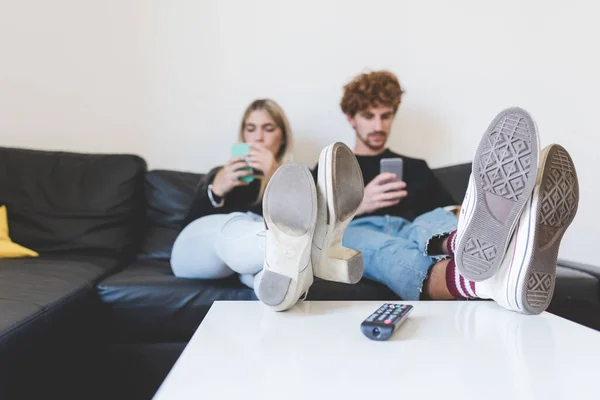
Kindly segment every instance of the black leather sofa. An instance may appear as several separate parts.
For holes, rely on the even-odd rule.
[[[202,178],[201,174],[161,170],[148,171],[144,159],[134,155],[111,155],[52,152],[0,147],[0,204],[7,205],[11,238],[16,242],[39,252],[41,257],[28,259],[0,259],[0,399],[58,398],[89,399],[149,399],[158,387],[214,301],[226,299],[256,300],[254,293],[235,278],[211,281],[177,279],[171,273],[169,261],[171,246],[178,232],[194,191]],[[600,331],[600,273],[571,265],[559,267],[556,291],[549,311]],[[317,280],[309,292],[308,300],[395,300],[398,296],[380,284],[364,279],[354,286]],[[470,171],[469,163],[434,170],[459,204],[462,200]]]

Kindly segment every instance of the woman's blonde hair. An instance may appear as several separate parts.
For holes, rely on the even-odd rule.
[[[288,119],[281,106],[273,100],[269,99],[256,99],[247,108],[244,113],[241,122],[238,140],[244,143],[244,131],[246,122],[250,114],[254,111],[261,110],[267,112],[282,132],[282,141],[280,149],[276,153],[275,157],[279,165],[293,160],[293,140],[292,133]],[[261,185],[257,199],[257,202],[261,201],[268,181],[265,179],[261,179]]]

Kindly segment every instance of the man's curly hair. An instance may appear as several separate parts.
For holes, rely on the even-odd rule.
[[[344,113],[353,117],[357,113],[370,107],[385,106],[393,107],[395,114],[400,104],[403,91],[397,78],[393,73],[383,70],[360,74],[350,82],[344,86],[344,93],[340,104],[341,108]]]

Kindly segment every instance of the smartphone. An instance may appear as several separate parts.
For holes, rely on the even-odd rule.
[[[383,158],[380,162],[380,173],[389,172],[396,174],[398,180],[403,180],[403,158]]]
[[[251,149],[250,145],[246,143],[236,143],[232,145],[232,157],[241,157],[246,158],[247,154]],[[240,177],[239,179],[246,182],[253,182],[254,178],[253,174],[248,176]],[[252,167],[244,168],[246,170],[253,171]]]

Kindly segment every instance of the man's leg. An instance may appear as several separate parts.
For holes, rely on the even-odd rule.
[[[469,281],[460,272],[456,265],[457,259],[453,257],[446,265],[446,286],[456,298],[475,296],[487,299],[492,299],[504,308],[524,314],[538,314],[546,310],[552,298],[555,285],[557,257],[562,237],[575,216],[577,209],[579,194],[577,175],[573,161],[567,151],[559,145],[550,145],[543,150],[535,187],[512,235],[506,239],[509,244],[497,272],[490,278],[476,282]],[[452,256],[459,246],[456,239],[456,231],[440,242]],[[435,286],[440,284],[443,266],[435,266],[431,271],[437,275],[431,281]],[[471,253],[485,255],[486,248],[471,248]],[[486,229],[484,220],[481,228]]]
[[[493,300],[506,309],[525,314],[539,314],[547,309],[555,287],[557,255],[563,235],[575,217],[579,199],[579,185],[574,163],[566,149],[556,144],[544,148],[539,164],[534,162],[535,187],[528,195],[526,205],[516,221],[514,232],[510,229],[501,230],[498,241],[508,245],[499,254],[497,246],[486,246],[486,239],[464,241],[464,232],[475,225],[473,232],[498,234],[494,218],[473,218],[473,204],[478,204],[475,191],[468,189],[461,210],[461,217],[455,232],[444,235],[438,220],[432,217],[436,212],[424,214],[410,224],[401,218],[384,217],[354,221],[344,237],[345,245],[362,251],[365,258],[365,276],[384,283],[406,300],[415,300],[422,296],[434,299],[479,297]],[[453,256],[455,252],[471,254],[470,267],[493,275],[487,279],[480,274],[478,283],[468,280],[461,274],[456,262],[461,263],[460,268],[466,270],[460,258],[434,262],[433,254],[447,253]],[[500,143],[499,136],[507,136],[510,142],[518,142],[518,133],[523,121],[510,125],[507,117],[498,130],[491,130],[484,135],[482,142]],[[491,155],[476,155],[475,163],[484,163],[497,158],[507,162],[514,154],[506,148],[493,150]],[[498,259],[498,265],[492,268],[477,260],[487,261]],[[439,232],[424,240],[427,229]],[[476,221],[471,226],[464,221]],[[513,110],[513,114],[520,114],[519,110]],[[470,189],[474,180],[471,176]],[[394,223],[398,229],[394,232]]]
[[[422,298],[450,298],[444,284],[445,278],[443,274],[447,260],[441,261],[436,264],[437,258],[424,255],[423,247],[413,237],[409,237],[411,223],[401,218],[385,216],[376,216],[356,219],[348,227],[343,238],[343,245],[362,252],[364,263],[364,277],[384,284],[405,300],[418,300]],[[432,236],[413,228],[413,236],[418,235],[425,237]]]
[[[398,229],[394,236],[405,238],[410,242],[415,244],[421,254],[429,256],[435,261],[431,268],[427,279],[424,284],[423,297],[434,300],[471,299],[476,297],[474,282],[468,280],[461,276],[458,272],[453,258],[446,259],[454,255],[454,241],[458,220],[454,213],[439,208],[418,217],[410,224],[403,223],[401,219],[391,218],[392,223],[397,225]]]
[[[448,256],[452,257],[454,253],[453,240],[456,236],[456,231],[458,220],[454,213],[439,208],[418,217],[410,224],[400,224],[396,236],[402,237],[415,244],[422,254],[433,257],[436,261],[431,268],[427,279],[424,285],[424,298],[435,300],[464,299],[471,299],[477,297],[474,283],[461,276],[458,272],[453,258],[447,259]]]
[[[452,300],[457,298],[450,292],[446,283],[446,277],[448,268],[448,264],[453,260],[440,260],[431,268],[428,279],[425,281],[424,288],[424,297],[434,300]]]
[[[393,236],[388,226],[388,218],[381,216],[359,218],[352,221],[347,228],[343,237],[343,245],[361,252],[363,257],[364,265],[363,277],[385,284],[403,299],[419,299],[420,287],[419,283],[426,279],[428,266],[431,262],[427,260],[415,250],[412,254],[417,260],[412,260],[398,255],[399,250],[411,247],[409,242]]]
[[[537,129],[531,117],[524,109],[512,108],[501,112],[490,125],[482,137],[473,161],[472,173],[463,203],[455,240],[448,240],[458,271],[457,276],[462,276],[475,280],[475,291],[479,297],[493,299],[504,308],[524,314],[538,314],[546,310],[552,298],[555,286],[557,258],[562,237],[575,217],[579,199],[579,185],[574,163],[566,149],[556,144],[549,145],[540,153]]]
[[[420,216],[411,223],[401,218],[385,216],[360,218],[350,224],[344,236],[344,245],[362,251],[365,267],[364,277],[384,284],[405,300],[429,299],[434,300],[468,299],[476,297],[473,283],[457,274],[455,265],[452,259],[441,259],[437,256],[429,256],[425,254],[429,240],[433,237],[440,238],[439,244],[443,242],[456,229],[457,220],[453,213],[438,209]]]

